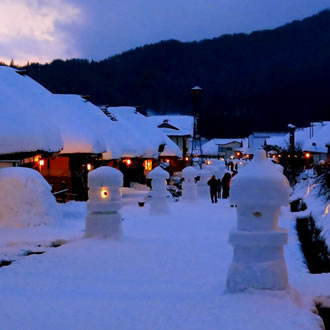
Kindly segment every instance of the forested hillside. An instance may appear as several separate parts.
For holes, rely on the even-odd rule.
[[[192,108],[191,101],[190,88],[196,85],[201,86],[204,90],[201,108],[201,133],[206,136],[231,137],[244,135],[254,130],[284,130],[289,122],[298,125],[306,124],[310,121],[323,120],[330,120],[330,11],[326,11],[301,21],[296,21],[276,29],[245,34],[225,35],[215,39],[184,43],[172,40],[144,46],[98,62],[76,59],[64,61],[56,60],[47,65],[33,64],[28,65],[29,75],[55,93],[71,93],[91,96],[91,101],[97,104],[107,104],[111,106],[128,105],[139,106],[142,111],[150,109],[158,113],[176,113],[189,114]]]

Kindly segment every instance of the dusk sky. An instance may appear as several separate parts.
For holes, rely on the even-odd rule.
[[[211,38],[228,33],[248,32],[268,28],[273,28],[284,24],[296,19],[300,19],[317,13],[322,10],[330,7],[330,0],[169,0],[163,1],[153,0],[0,0],[0,60],[8,63],[13,58],[16,64],[24,64],[28,61],[49,62],[56,58],[68,59],[73,57],[100,60],[138,46],[163,40],[172,39],[183,41],[200,40],[206,38]]]

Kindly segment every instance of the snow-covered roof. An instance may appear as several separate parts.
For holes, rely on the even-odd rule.
[[[313,135],[314,136],[310,137],[311,133],[308,138],[303,141],[303,150],[305,151],[316,152],[326,153],[327,149],[326,145],[330,143],[330,122],[328,121],[329,122],[316,123],[314,127],[313,128]],[[310,131],[310,128],[306,128],[304,132],[306,136],[306,132]],[[296,134],[298,133],[299,131]]]
[[[178,146],[166,136],[163,132],[149,122],[148,118],[136,111],[135,107],[111,107],[107,110],[116,117],[120,122],[123,121],[127,127],[125,133],[134,134],[138,140],[132,138],[131,141],[132,146],[139,149],[140,156],[147,158],[158,157],[159,146],[163,144],[165,147],[161,155],[166,156],[176,156],[181,157],[182,155]]]
[[[295,133],[295,143],[301,147],[303,151],[318,152],[326,153],[327,149],[326,145],[330,142],[330,122],[317,122],[313,124],[313,128],[309,127],[301,128],[296,128]],[[276,134],[270,133],[265,142],[269,145],[278,146],[282,148],[288,148],[289,142],[289,133]]]
[[[165,144],[165,154],[171,156],[182,156],[179,148],[164,134],[150,123],[145,116],[136,112],[135,108],[129,107],[110,108],[110,111],[114,113],[114,118],[109,118],[96,106],[84,100],[79,95],[65,95],[53,94],[29,77],[17,74],[16,70],[6,67],[0,67],[0,154],[39,151],[57,152],[62,149],[61,153],[103,153],[106,159],[118,159],[124,157],[158,157],[158,149],[160,144]]]
[[[0,154],[6,154],[26,152],[44,151],[49,152],[57,152],[63,148],[63,143],[58,127],[52,123],[47,114],[49,104],[52,99],[52,94],[39,84],[27,76],[20,75],[12,68],[0,66]]]
[[[205,155],[218,155],[219,151],[218,147],[227,145],[231,143],[241,143],[244,139],[238,138],[240,139],[235,138],[231,139],[226,139],[214,138],[216,139],[212,139],[206,143],[202,145],[202,153]]]
[[[182,115],[155,115],[147,117],[149,121],[150,121],[157,127],[162,126],[166,126],[159,128],[168,136],[193,136],[194,116]]]

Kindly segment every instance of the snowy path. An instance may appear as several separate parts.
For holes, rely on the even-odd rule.
[[[229,231],[235,226],[235,209],[229,207],[228,201],[222,200],[217,205],[206,201],[193,204],[173,203],[171,216],[161,217],[149,217],[146,208],[138,208],[133,197],[122,210],[124,237],[122,241],[83,240],[78,238],[84,226],[84,218],[76,220],[70,235],[75,238],[72,242],[55,249],[50,249],[43,255],[22,258],[11,265],[0,269],[0,328],[5,330],[78,329],[126,329],[174,330],[195,329],[252,329],[319,329],[319,318],[310,312],[311,302],[310,297],[321,291],[325,294],[330,294],[329,275],[308,275],[301,261],[294,231],[290,232],[290,244],[286,250],[290,280],[293,287],[308,294],[302,295],[293,290],[286,292],[262,292],[254,290],[238,294],[225,294],[225,285],[227,272],[232,256],[232,247],[227,243]],[[289,214],[285,214],[282,222],[293,228]],[[315,280],[316,288],[308,287]],[[67,225],[66,236],[69,230]]]

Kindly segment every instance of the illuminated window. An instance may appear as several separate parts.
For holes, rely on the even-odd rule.
[[[151,171],[152,169],[152,160],[145,160],[144,163],[144,167],[146,171]]]

